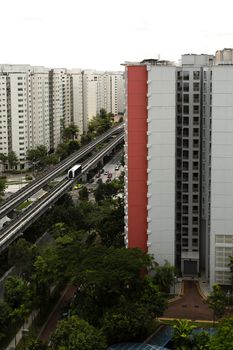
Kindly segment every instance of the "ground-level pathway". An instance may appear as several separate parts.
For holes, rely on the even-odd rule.
[[[209,308],[207,303],[203,299],[199,293],[197,287],[198,282],[194,281],[184,281],[184,291],[183,296],[179,299],[169,304],[169,305],[163,316],[163,317],[168,318],[182,318],[193,320],[204,320],[213,321],[213,311]]]
[[[67,286],[63,292],[59,300],[55,306],[49,317],[47,321],[42,328],[38,337],[39,340],[45,343],[48,343],[50,339],[51,333],[55,330],[57,323],[60,319],[62,310],[73,297],[75,293],[77,288],[73,286]]]

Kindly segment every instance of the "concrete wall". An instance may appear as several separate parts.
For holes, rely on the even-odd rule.
[[[175,120],[176,116],[175,73],[175,67],[151,66],[148,72],[148,252],[154,255],[155,259],[158,263],[163,264],[166,258],[171,264],[175,264]]]
[[[233,101],[233,66],[213,66],[212,85],[212,170],[211,193],[211,233],[210,270],[210,286],[215,282],[215,235],[233,235]]]

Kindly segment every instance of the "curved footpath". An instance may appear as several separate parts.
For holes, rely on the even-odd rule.
[[[184,292],[182,297],[178,299],[173,302],[169,303],[168,307],[163,316],[165,318],[186,319],[200,321],[206,320],[207,321],[213,321],[213,312],[208,306],[201,296],[197,287],[198,282],[194,281],[184,281]]]

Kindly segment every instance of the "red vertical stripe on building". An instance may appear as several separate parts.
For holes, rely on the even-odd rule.
[[[146,66],[127,66],[127,93],[128,99],[127,103],[128,113],[128,178],[128,245],[130,248],[134,247],[138,247],[147,252],[147,83],[148,75]]]

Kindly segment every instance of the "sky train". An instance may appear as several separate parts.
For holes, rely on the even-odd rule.
[[[75,178],[80,174],[82,169],[82,165],[81,164],[77,164],[75,165],[70,169],[68,170],[67,177],[70,178]]]

